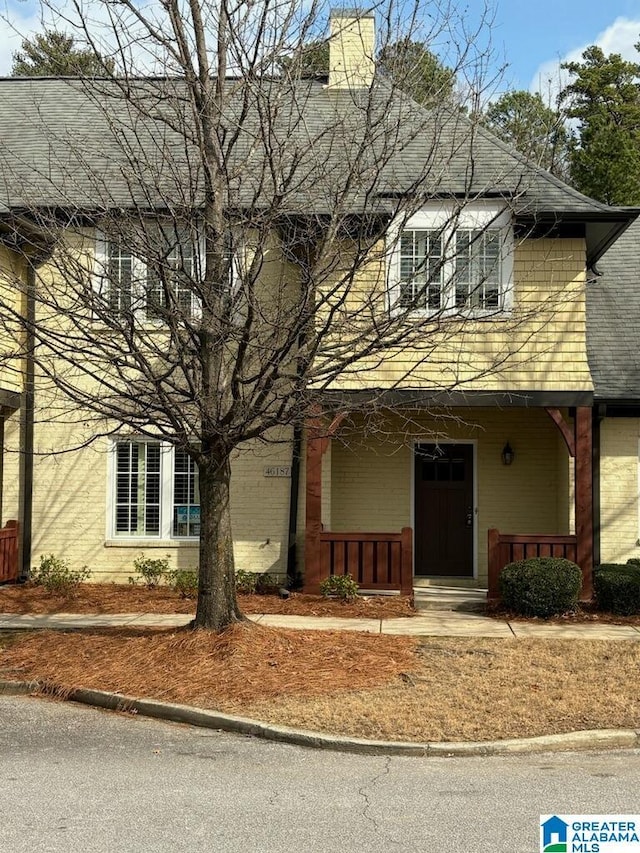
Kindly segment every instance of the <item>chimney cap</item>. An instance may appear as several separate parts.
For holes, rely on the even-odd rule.
[[[332,7],[330,10],[330,18],[348,18],[352,19],[354,18],[358,19],[373,18],[375,17],[373,10],[366,11],[358,7]]]

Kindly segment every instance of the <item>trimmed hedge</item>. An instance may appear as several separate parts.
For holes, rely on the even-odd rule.
[[[546,617],[575,609],[582,584],[582,574],[580,569],[574,562],[561,558],[542,557],[527,559],[508,564],[502,571],[499,578],[500,592],[504,606],[520,615]]]
[[[598,609],[620,615],[632,615],[640,613],[640,566],[635,560],[631,560],[626,564],[602,564],[594,572],[594,590]]]

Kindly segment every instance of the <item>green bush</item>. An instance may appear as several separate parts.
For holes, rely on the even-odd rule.
[[[235,584],[237,593],[252,594],[256,592],[256,589],[258,574],[239,569],[235,573]]]
[[[582,576],[581,569],[574,563],[563,558],[540,557],[515,562],[507,565],[501,572],[499,582],[503,605],[521,615],[545,617],[575,609],[581,588]]]
[[[197,597],[198,591],[198,569],[192,569],[186,570],[182,569],[177,569],[168,573],[168,580],[173,590],[178,593],[183,598],[189,599]]]
[[[632,615],[640,613],[640,565],[635,561],[630,560],[626,565],[620,564],[601,564],[594,572],[594,591],[598,609],[621,615]]]
[[[320,583],[320,591],[323,596],[327,597],[331,596],[346,601],[351,601],[355,599],[358,593],[359,586],[349,573],[345,575],[331,575]]]
[[[170,567],[168,558],[147,558],[142,555],[134,560],[134,569],[137,574],[141,576],[146,587],[150,589],[157,587],[164,580],[169,579],[170,571]],[[137,578],[129,577],[129,582],[134,584],[137,582]]]
[[[272,575],[267,572],[257,575],[255,590],[257,594],[265,595],[266,594],[271,594],[275,592],[279,589],[279,583]]]
[[[68,595],[74,592],[79,584],[87,581],[91,573],[87,565],[75,570],[70,568],[68,561],[53,554],[40,556],[40,565],[36,568],[32,568],[31,579],[35,584],[43,586],[48,592]]]

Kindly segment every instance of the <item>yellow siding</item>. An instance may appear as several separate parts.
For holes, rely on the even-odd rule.
[[[629,558],[640,558],[638,506],[638,459],[640,436],[640,418],[607,418],[601,424],[601,562],[626,562]]]
[[[10,317],[5,315],[0,326],[0,390],[20,393],[23,389],[23,377],[21,353],[21,337]],[[0,246],[0,288],[2,301],[13,305],[16,311],[24,310],[22,285],[26,279],[25,265],[20,256],[5,247]]]
[[[436,327],[427,330],[422,323],[413,343],[398,350],[389,350],[383,361],[362,360],[335,385],[342,388],[385,387],[419,387],[472,390],[592,390],[592,384],[586,356],[585,331],[585,244],[583,239],[527,239],[515,248],[513,309],[492,319],[477,320],[441,319]],[[357,290],[351,294],[351,308],[360,300],[370,300],[373,310],[384,311],[386,279],[384,263],[379,259],[370,263],[360,276]]]
[[[414,440],[473,440],[477,445],[477,472],[478,580],[481,585],[486,583],[487,567],[487,530],[494,526],[506,533],[566,533],[566,508],[559,505],[566,500],[567,454],[559,455],[557,429],[542,409],[512,409],[503,411],[484,409],[457,409],[454,415],[437,420],[413,416],[413,427],[403,426],[399,416],[390,415],[380,430],[381,435],[374,434],[359,442],[356,435],[332,442],[332,529],[336,531],[398,531],[404,526],[413,526],[412,497],[412,448]],[[501,463],[501,450],[508,439],[515,452],[515,462],[508,468]]]

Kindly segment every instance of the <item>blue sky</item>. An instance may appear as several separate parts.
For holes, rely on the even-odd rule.
[[[494,22],[491,32],[491,41],[496,55],[495,66],[507,64],[499,89],[520,88],[549,90],[547,80],[555,78],[557,87],[557,71],[560,60],[578,59],[583,49],[594,42],[600,44],[606,52],[619,52],[629,59],[640,58],[633,46],[640,38],[640,0],[490,0],[494,7]],[[20,36],[41,29],[37,3],[33,0],[5,0],[4,17],[13,22],[13,28],[7,23],[0,24],[0,75],[10,73],[12,52],[20,47]],[[468,19],[474,18],[484,5],[484,0],[451,0],[460,10],[467,6]],[[331,5],[356,5],[342,0],[332,0]],[[428,15],[430,0],[422,0],[421,6]]]
[[[541,78],[543,82],[557,68],[559,59],[577,59],[587,45],[599,43],[607,53],[619,52],[632,60],[640,57],[632,46],[640,40],[640,0],[497,0],[492,38],[494,48],[502,54],[509,65],[505,73],[505,83],[516,88],[537,88]],[[471,8],[479,0],[470,0]]]

